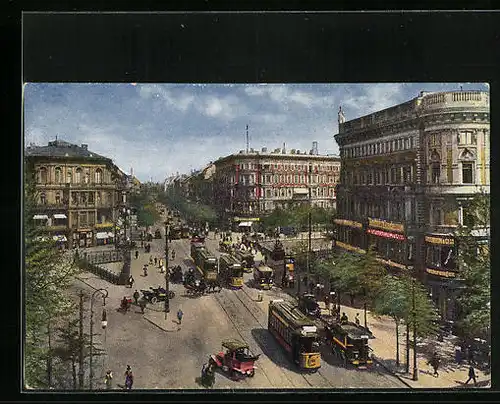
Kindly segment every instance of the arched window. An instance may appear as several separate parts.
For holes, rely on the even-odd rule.
[[[90,182],[90,168],[86,168],[85,173],[85,175],[84,180],[85,184],[89,184]]]
[[[43,206],[44,205],[47,203],[46,195],[45,193],[41,193],[40,196],[40,202]]]
[[[56,192],[55,197],[55,202],[56,204],[60,204],[61,202],[61,196],[60,192]]]
[[[39,169],[39,183],[46,184],[47,182],[47,169],[44,167],[43,167]]]
[[[82,170],[81,168],[77,168],[75,174],[75,182],[77,183],[81,183],[82,181]]]
[[[62,171],[60,167],[56,167],[55,170],[55,183],[57,183],[58,184],[62,182]]]
[[[69,184],[73,182],[73,179],[72,170],[70,167],[67,171],[67,175],[66,182],[67,183]]]
[[[98,184],[102,183],[102,170],[99,168],[97,168],[95,172],[95,183],[99,183]]]

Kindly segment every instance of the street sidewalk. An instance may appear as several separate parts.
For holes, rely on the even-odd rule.
[[[464,362],[461,366],[454,361],[454,339],[448,338],[441,342],[434,340],[416,344],[422,352],[417,352],[418,381],[412,380],[413,360],[413,350],[410,344],[410,374],[405,373],[406,339],[406,330],[404,326],[399,326],[400,362],[400,367],[396,369],[396,334],[394,321],[388,317],[377,317],[367,311],[367,325],[375,338],[370,339],[370,345],[373,350],[374,359],[396,376],[411,388],[455,388],[474,387],[472,382],[468,385],[464,384],[468,377],[468,365]],[[364,319],[363,310],[341,305],[341,313],[345,312],[348,317],[352,322],[358,312],[362,326]],[[437,351],[441,359],[441,364],[438,370],[439,377],[433,377],[434,369],[427,363],[434,351]],[[478,382],[476,387],[491,387],[490,376],[475,367]],[[325,310],[325,302],[320,302],[320,307]]]

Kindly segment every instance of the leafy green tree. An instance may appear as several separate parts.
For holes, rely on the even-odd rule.
[[[490,198],[488,194],[479,193],[469,203],[464,212],[464,226],[460,226],[457,233],[459,243],[458,250],[458,260],[461,278],[465,287],[457,300],[462,313],[461,317],[457,323],[464,337],[469,338],[480,337],[490,340],[491,320],[490,303],[491,299],[490,270]]]
[[[74,307],[66,292],[79,269],[74,265],[70,256],[62,251],[57,249],[55,243],[33,220],[37,197],[33,167],[25,162],[24,203],[24,210],[25,284],[24,297],[26,330],[24,337],[25,367],[25,383],[33,388],[46,387],[50,384],[51,356],[49,341],[52,334],[50,323],[72,311]]]

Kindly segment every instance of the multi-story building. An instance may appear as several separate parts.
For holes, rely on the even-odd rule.
[[[308,153],[293,149],[287,153],[285,147],[269,152],[264,148],[259,152],[252,149],[227,156],[215,161],[214,192],[214,204],[219,215],[226,218],[239,217],[258,217],[271,211],[278,207],[286,209],[294,204],[309,203],[309,187],[311,194],[311,204],[319,207],[328,208],[335,207],[335,186],[339,178],[340,168],[340,160],[339,156],[317,155],[317,145],[315,141],[312,150]]]
[[[115,225],[117,218],[117,212],[121,204],[126,202],[126,178],[120,174],[121,170],[108,158],[89,151],[86,143],[80,146],[59,140],[50,142],[45,146],[37,146],[31,145],[25,149],[25,157],[36,174],[36,186],[38,201],[35,218],[42,225],[46,225],[47,231],[70,247],[87,247],[95,245],[103,241],[110,242],[114,239]]]
[[[461,286],[458,274],[456,228],[466,220],[467,201],[479,192],[489,193],[489,140],[490,134],[489,93],[477,91],[461,91],[457,92],[422,93],[417,97],[405,103],[346,122],[341,110],[339,113],[339,133],[334,136],[340,148],[342,167],[337,193],[336,247],[363,253],[370,245],[374,246],[382,262],[386,264],[388,270],[396,272],[411,270],[428,285],[430,293],[444,319],[456,318],[455,298]]]

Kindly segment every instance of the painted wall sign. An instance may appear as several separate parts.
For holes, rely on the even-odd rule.
[[[342,248],[350,251],[354,251],[362,254],[366,253],[366,251],[357,247],[353,246],[349,244],[338,241],[336,241],[336,246],[338,246]]]
[[[379,228],[385,230],[391,231],[404,232],[404,225],[402,224],[394,223],[376,219],[368,218],[370,227],[374,227]]]
[[[357,228],[362,228],[362,224],[358,222],[353,221],[344,219],[334,219],[334,223],[341,225],[346,226]]]
[[[445,245],[454,245],[454,239],[452,238],[439,237],[431,236],[425,236],[425,242],[430,244]]]
[[[426,268],[426,272],[430,274],[442,277],[451,278],[457,277],[455,272],[436,270],[437,269]]]
[[[406,240],[406,238],[404,235],[387,232],[380,230],[373,229],[369,229],[368,228],[367,233],[380,237],[393,239],[398,240]]]
[[[385,260],[381,258],[376,258],[376,260],[387,265],[395,267],[402,269],[407,269],[407,267],[405,265],[401,264],[398,263],[390,260]]]

